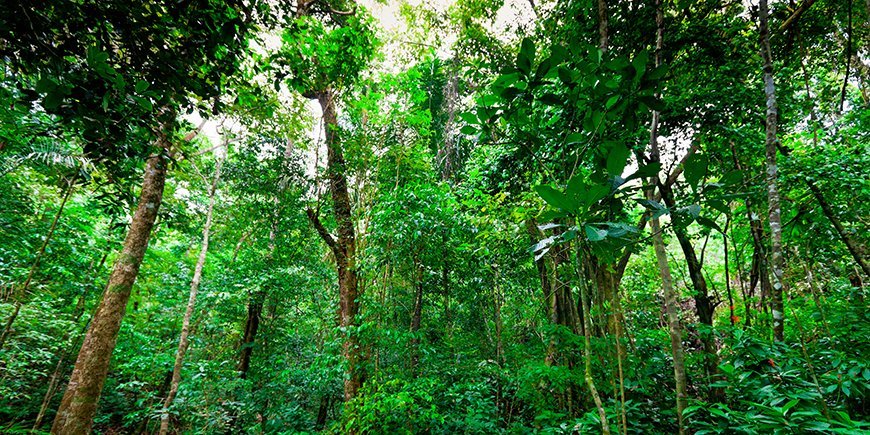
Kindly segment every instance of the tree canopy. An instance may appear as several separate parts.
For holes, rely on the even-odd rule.
[[[734,2],[711,0],[554,1],[454,0],[444,2],[320,0],[281,1],[149,0],[142,2],[37,0],[0,3],[0,433],[352,433],[862,433],[870,430],[870,320],[867,309],[870,237],[870,2],[825,0]]]

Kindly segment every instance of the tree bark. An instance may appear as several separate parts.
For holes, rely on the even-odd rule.
[[[609,44],[608,25],[607,4],[607,0],[598,0],[597,5],[598,20],[599,40],[599,49],[603,52],[607,52]]]
[[[414,373],[419,360],[419,340],[417,336],[420,328],[422,314],[423,294],[423,287],[422,266],[415,257],[415,288],[414,307],[410,327],[410,331],[412,335],[411,342],[411,361],[410,359],[411,372]]]
[[[686,229],[674,225],[674,231],[685,257],[694,292],[693,296],[695,303],[697,316],[702,324],[712,329],[712,321],[715,307],[710,299],[707,283],[702,273],[702,265],[698,259]],[[718,362],[717,349],[712,332],[704,332],[701,336],[706,355],[705,365],[708,376],[712,376],[717,372]],[[672,190],[662,183],[657,183],[664,201],[669,208],[675,208],[675,203]]]
[[[312,212],[308,214],[322,238],[332,250],[336,261],[339,285],[339,327],[346,334],[342,349],[342,355],[347,362],[346,377],[344,384],[344,401],[349,401],[355,397],[362,384],[363,377],[360,365],[361,357],[356,331],[351,331],[357,324],[356,318],[359,308],[358,272],[356,268],[356,241],[351,202],[349,194],[345,162],[338,134],[338,124],[333,89],[326,89],[315,93],[323,113],[327,151],[327,171],[334,216],[337,223],[337,239],[333,239],[323,228]]]
[[[784,317],[783,294],[786,290],[783,278],[785,263],[782,251],[781,216],[780,199],[777,184],[777,156],[778,140],[777,136],[778,114],[773,73],[773,64],[769,36],[768,13],[768,0],[759,0],[759,26],[761,51],[763,62],[763,71],[764,89],[766,97],[766,125],[765,129],[766,139],[766,179],[768,199],[768,218],[771,231],[771,258],[773,281],[773,287],[771,297],[774,340],[779,341],[784,341]]]
[[[208,250],[211,225],[217,186],[219,182],[222,160],[217,160],[214,177],[208,193],[208,205],[202,238],[201,247],[191,282],[189,297],[184,315],[178,347],[176,352],[169,392],[164,402],[161,414],[161,422],[159,430],[159,435],[165,435],[169,429],[169,408],[172,404],[179,388],[183,363],[189,344],[190,325],[195,307],[197,295],[202,276]]]
[[[685,433],[685,423],[683,419],[683,412],[688,405],[687,380],[682,343],[682,329],[679,317],[679,308],[677,302],[677,293],[674,288],[659,218],[652,215],[650,221],[654,249],[661,278],[666,308],[676,389],[676,404],[678,428],[681,435]],[[657,29],[655,59],[655,66],[660,66],[660,57],[663,44],[664,21],[662,1],[656,0],[656,21]],[[655,163],[660,161],[658,143],[658,130],[660,115],[658,111],[653,111],[650,132],[650,160]],[[650,180],[650,189],[646,190],[647,199],[654,199],[654,187],[660,183],[657,175]]]
[[[262,291],[259,291],[251,297],[248,306],[245,327],[241,343],[239,361],[237,368],[240,379],[247,379],[249,369],[254,345],[261,319],[266,293]]]
[[[133,285],[137,277],[162,200],[167,171],[167,155],[171,148],[167,132],[158,132],[158,143],[161,153],[147,160],[139,202],[128,231],[122,251],[115,263],[101,302],[91,322],[74,367],[69,384],[60,405],[52,427],[52,434],[86,434],[90,432],[103,386],[107,376],[111,357]]]
[[[584,379],[598,411],[603,434],[610,435],[610,428],[604,408],[601,399],[594,382],[591,365],[591,314],[589,308],[589,299],[588,290],[591,271],[587,267],[584,274],[584,266],[587,262],[582,260],[582,248],[578,248],[577,257],[577,269],[580,280],[582,315],[584,326]]]

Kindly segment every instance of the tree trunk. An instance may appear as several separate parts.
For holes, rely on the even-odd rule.
[[[773,280],[773,289],[771,297],[774,339],[778,341],[784,341],[784,319],[783,292],[786,291],[783,278],[785,263],[782,251],[781,214],[780,200],[777,184],[777,155],[778,141],[777,134],[778,114],[773,73],[773,65],[769,37],[768,14],[768,0],[759,0],[759,26],[761,51],[763,62],[763,71],[764,89],[766,97],[766,125],[765,129],[766,137],[766,179],[768,199],[768,218],[771,231],[771,260]]]
[[[35,274],[38,269],[40,261],[54,233],[65,206],[70,196],[74,189],[74,184],[75,178],[68,181],[68,186],[64,195],[62,201],[42,244],[36,255],[28,273],[26,280],[19,289],[15,298],[15,306],[13,311],[8,320],[0,337],[0,349],[2,349],[12,329],[14,322],[17,318],[25,296]]]
[[[707,327],[712,328],[712,321],[715,308],[710,300],[707,283],[702,273],[702,266],[697,257],[693,246],[685,228],[674,226],[674,231],[685,257],[694,292],[693,296],[699,321]],[[708,376],[713,376],[717,371],[718,362],[717,349],[712,331],[701,333],[701,338],[704,345],[706,355],[705,365]],[[659,189],[662,193],[662,197],[669,209],[676,206],[671,189],[662,183],[658,183]]]
[[[337,239],[333,239],[320,223],[312,211],[309,216],[321,236],[332,250],[336,260],[339,285],[339,326],[346,334],[341,353],[347,364],[347,376],[344,382],[344,401],[349,401],[355,397],[362,383],[363,377],[360,365],[361,359],[358,340],[355,331],[349,331],[356,326],[356,316],[359,310],[358,273],[356,266],[356,246],[355,231],[347,180],[346,167],[338,134],[338,124],[333,90],[328,89],[315,93],[323,113],[327,151],[327,172],[329,180],[329,188],[332,199],[334,216],[337,223]]]
[[[687,390],[687,380],[682,343],[682,329],[679,317],[679,309],[677,301],[677,293],[674,288],[659,218],[653,215],[650,220],[653,244],[659,271],[661,277],[667,315],[676,389],[676,404],[678,428],[681,435],[685,433],[685,423],[683,419],[683,412],[687,406],[688,397]],[[662,0],[656,0],[656,19],[657,29],[655,59],[655,66],[660,66],[660,56],[663,44],[664,22]],[[653,110],[650,132],[650,161],[659,162],[658,136],[659,112]],[[654,199],[654,187],[659,184],[658,175],[650,179],[650,189],[646,190],[647,199]]]
[[[221,160],[217,160],[214,177],[208,194],[209,202],[204,226],[200,251],[191,283],[188,302],[184,316],[178,347],[176,352],[169,392],[164,402],[161,414],[161,422],[159,430],[159,435],[165,435],[169,428],[169,409],[177,393],[181,378],[181,372],[185,354],[189,345],[190,324],[196,302],[197,295],[208,250],[210,231],[214,206],[216,189],[220,178]]]
[[[412,336],[411,341],[411,361],[410,359],[411,372],[414,373],[419,360],[419,341],[418,334],[421,322],[423,298],[422,266],[415,257],[415,288],[414,307],[410,327],[410,332]]]
[[[607,52],[609,43],[608,27],[607,0],[598,0],[597,5],[598,20],[599,40],[599,49],[603,52]]]
[[[582,256],[582,248],[578,248],[577,257],[577,267],[580,280],[582,315],[584,326],[584,379],[598,411],[603,434],[610,435],[610,428],[601,399],[594,382],[591,365],[591,314],[589,308],[589,297],[588,292],[589,282],[592,278],[589,268],[584,272],[584,266],[587,262],[581,260]]]
[[[266,293],[262,291],[259,291],[251,297],[248,306],[245,327],[241,343],[240,356],[237,368],[240,379],[246,379],[250,367],[250,363],[254,345],[261,319]]]
[[[553,324],[558,324],[557,303],[554,287],[550,278],[552,266],[550,256],[545,254],[538,258],[535,262],[541,284],[544,307],[548,320]],[[533,218],[526,221],[526,227],[532,244],[534,245],[544,238],[544,235],[538,228],[537,222]],[[556,358],[555,345],[555,341],[551,339],[548,344],[545,362],[548,366],[554,364]]]
[[[111,357],[133,285],[138,274],[162,199],[167,172],[167,159],[165,154],[170,151],[171,145],[165,132],[159,132],[160,155],[149,157],[146,164],[143,184],[138,205],[129,228],[122,251],[115,263],[101,302],[92,320],[75,364],[68,387],[63,397],[52,427],[52,434],[86,434],[90,432],[103,386],[107,376]]]
[[[747,217],[750,225],[750,231],[753,243],[753,252],[752,263],[750,271],[750,283],[748,291],[748,296],[753,297],[755,286],[760,283],[761,288],[760,291],[761,299],[764,300],[770,295],[771,285],[767,266],[764,242],[764,233],[760,217],[753,212],[752,207],[752,203],[748,197],[744,199]],[[747,327],[751,326],[751,315],[750,304],[745,296],[744,301],[746,316],[744,324]],[[735,168],[743,172],[743,168],[737,156],[735,147],[732,141],[730,145]]]

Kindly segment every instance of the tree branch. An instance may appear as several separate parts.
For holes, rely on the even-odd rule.
[[[326,229],[315,212],[311,208],[307,208],[306,213],[310,221],[321,237],[333,252],[336,257],[339,257],[341,253],[339,248],[334,238]]]

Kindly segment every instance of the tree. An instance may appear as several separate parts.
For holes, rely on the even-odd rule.
[[[780,197],[777,182],[777,156],[779,139],[777,138],[778,114],[772,55],[770,44],[770,36],[767,0],[760,0],[758,10],[760,44],[763,63],[763,70],[764,90],[766,98],[765,140],[766,148],[766,179],[768,202],[768,218],[771,234],[771,260],[773,281],[771,306],[773,321],[773,330],[775,341],[784,341],[784,315],[783,294],[786,290],[784,278],[785,264],[783,253]]]
[[[238,67],[238,51],[242,48],[253,18],[253,10],[242,4],[222,4],[206,1],[184,6],[169,2],[152,5],[131,5],[122,3],[76,4],[49,2],[31,6],[10,5],[10,13],[33,8],[41,22],[38,30],[24,20],[6,21],[3,54],[11,58],[11,66],[20,73],[41,77],[27,96],[32,100],[42,93],[41,108],[58,115],[65,124],[81,129],[86,140],[85,153],[117,165],[124,157],[148,154],[140,197],[120,256],[115,264],[100,306],[92,320],[52,430],[58,433],[86,433],[90,430],[122,318],[160,206],[176,129],[176,115],[180,106],[190,107],[191,95],[207,100],[216,95],[215,84]],[[126,140],[154,142],[154,155],[150,146],[132,145]]]

